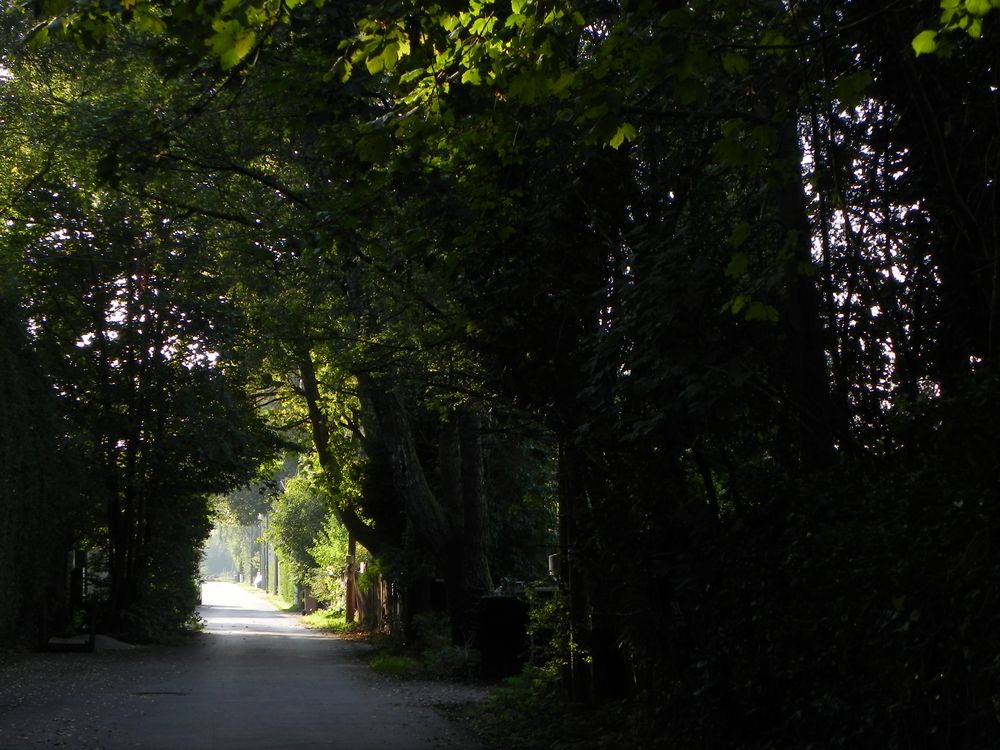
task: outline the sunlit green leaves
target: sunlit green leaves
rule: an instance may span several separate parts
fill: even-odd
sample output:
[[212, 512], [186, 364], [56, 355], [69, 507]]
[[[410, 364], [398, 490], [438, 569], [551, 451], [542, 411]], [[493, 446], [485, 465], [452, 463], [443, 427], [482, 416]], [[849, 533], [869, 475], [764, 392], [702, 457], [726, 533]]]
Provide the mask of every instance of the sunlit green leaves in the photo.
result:
[[217, 20], [211, 25], [215, 33], [205, 42], [219, 59], [220, 65], [225, 71], [232, 68], [245, 58], [253, 48], [256, 40], [256, 32], [233, 20], [227, 21]]
[[39, 25], [27, 38], [27, 45], [29, 49], [34, 50], [38, 49], [48, 42], [49, 34], [49, 28], [44, 25]]
[[637, 133], [636, 127], [629, 123], [622, 123], [616, 130], [614, 134], [607, 143], [614, 149], [618, 149], [626, 142], [635, 140]]
[[986, 15], [995, 7], [991, 0], [965, 0], [965, 8], [970, 15], [981, 17]]
[[911, 40], [911, 45], [916, 55], [931, 54], [948, 54], [952, 46], [945, 37], [947, 32], [964, 32], [969, 38], [978, 39], [982, 36], [984, 19], [993, 10], [1000, 7], [1000, 0], [940, 0], [941, 13], [939, 29], [923, 29]]
[[161, 35], [165, 33], [167, 29], [167, 25], [163, 19], [157, 15], [152, 13], [145, 13], [136, 16], [134, 22], [135, 27], [140, 31], [155, 35]]
[[917, 55], [934, 53], [938, 49], [937, 38], [938, 32], [931, 30], [924, 30], [912, 40], [912, 47]]
[[[353, 66], [363, 64], [370, 74], [391, 73], [395, 70], [400, 60], [408, 56], [412, 50], [410, 40], [401, 22], [394, 24], [388, 24], [380, 20], [366, 19], [359, 22], [359, 35], [351, 42], [353, 46], [350, 59]], [[350, 70], [343, 69], [348, 75]]]

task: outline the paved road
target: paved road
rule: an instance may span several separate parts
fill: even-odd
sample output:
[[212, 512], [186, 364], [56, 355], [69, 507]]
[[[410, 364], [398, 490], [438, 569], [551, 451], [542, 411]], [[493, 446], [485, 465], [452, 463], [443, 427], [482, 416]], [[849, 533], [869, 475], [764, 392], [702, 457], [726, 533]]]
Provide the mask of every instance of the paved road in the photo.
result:
[[301, 748], [335, 748], [345, 750], [473, 750], [479, 746], [460, 728], [444, 719], [429, 703], [414, 698], [413, 689], [396, 690], [391, 683], [374, 679], [356, 650], [362, 647], [304, 629], [296, 616], [278, 612], [262, 598], [234, 584], [206, 583], [202, 611], [207, 630], [186, 646], [171, 648], [104, 649], [94, 654], [44, 654], [0, 671], [0, 747], [4, 750], [59, 747], [104, 750], [140, 748], [147, 750], [297, 750]]

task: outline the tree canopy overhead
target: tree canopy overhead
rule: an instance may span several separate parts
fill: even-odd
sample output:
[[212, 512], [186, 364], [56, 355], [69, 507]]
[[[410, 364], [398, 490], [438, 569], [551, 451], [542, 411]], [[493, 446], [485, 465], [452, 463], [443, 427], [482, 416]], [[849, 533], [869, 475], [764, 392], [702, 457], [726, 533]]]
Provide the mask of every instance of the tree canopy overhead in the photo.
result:
[[941, 748], [980, 745], [996, 731], [995, 564], [989, 551], [996, 526], [997, 197], [998, 53], [989, 2], [900, 3], [683, 3], [522, 0], [425, 3], [268, 0], [109, 2], [47, 0], [6, 18], [1, 254], [32, 356], [45, 375], [56, 411], [93, 463], [93, 498], [108, 514], [85, 533], [105, 536], [110, 562], [122, 559], [122, 602], [137, 603], [157, 586], [157, 534], [182, 528], [185, 541], [204, 534], [203, 496], [246, 483], [269, 446], [259, 419], [298, 443], [314, 470], [286, 487], [275, 531], [304, 580], [320, 561], [306, 539], [332, 517], [408, 588], [407, 607], [420, 608], [419, 582], [442, 578], [455, 642], [475, 641], [475, 601], [505, 578], [542, 576], [546, 555], [557, 553], [567, 636], [560, 660], [566, 692], [580, 702], [629, 697], [644, 735], [683, 746], [911, 745], [938, 736]]

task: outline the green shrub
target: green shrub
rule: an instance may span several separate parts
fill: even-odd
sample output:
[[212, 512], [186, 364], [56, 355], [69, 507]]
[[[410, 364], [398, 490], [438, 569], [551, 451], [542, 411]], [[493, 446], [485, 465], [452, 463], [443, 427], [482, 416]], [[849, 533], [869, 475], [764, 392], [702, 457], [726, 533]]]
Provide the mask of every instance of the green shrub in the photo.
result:
[[477, 674], [481, 656], [477, 650], [464, 646], [449, 644], [440, 648], [426, 650], [421, 653], [422, 671], [426, 677], [436, 680], [473, 680]]
[[377, 672], [393, 677], [411, 677], [417, 674], [420, 665], [415, 658], [406, 655], [386, 653], [378, 653], [369, 660], [369, 666]]
[[509, 678], [493, 692], [489, 699], [474, 710], [472, 716], [472, 727], [488, 747], [522, 748], [526, 750], [533, 750], [552, 747], [554, 743], [565, 736], [563, 722], [556, 720], [561, 708], [559, 678], [557, 671], [528, 666], [520, 675]]

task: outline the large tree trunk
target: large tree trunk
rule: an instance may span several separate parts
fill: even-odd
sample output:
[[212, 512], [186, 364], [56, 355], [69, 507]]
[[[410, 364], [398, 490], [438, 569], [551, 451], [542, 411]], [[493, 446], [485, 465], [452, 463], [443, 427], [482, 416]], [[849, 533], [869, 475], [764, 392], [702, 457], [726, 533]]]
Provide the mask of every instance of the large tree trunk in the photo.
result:
[[448, 508], [451, 521], [447, 566], [448, 602], [453, 642], [460, 645], [475, 639], [475, 612], [478, 599], [494, 589], [488, 561], [488, 533], [485, 494], [483, 490], [483, 464], [481, 442], [481, 418], [467, 408], [462, 408], [450, 418], [442, 431], [440, 447], [440, 466], [442, 482], [442, 494]]
[[797, 167], [802, 158], [795, 121], [790, 119], [778, 126], [781, 146], [776, 158], [790, 166], [783, 182], [777, 188], [777, 221], [786, 233], [786, 239], [790, 246], [787, 260], [784, 265], [787, 293], [781, 321], [788, 339], [788, 349], [784, 372], [789, 398], [789, 410], [803, 463], [808, 468], [820, 469], [830, 464], [835, 454], [835, 433], [838, 423], [833, 410], [821, 321], [821, 296], [812, 276], [806, 269], [812, 269], [811, 234], [806, 201]]
[[400, 398], [391, 388], [367, 375], [358, 375], [359, 393], [363, 407], [374, 413], [379, 433], [378, 438], [382, 443], [389, 457], [394, 487], [402, 502], [412, 529], [424, 547], [440, 560], [446, 559], [449, 542], [449, 518], [444, 508], [432, 491], [428, 483], [416, 449], [409, 417]]
[[[975, 83], [956, 85], [960, 74], [951, 60], [932, 55], [917, 61], [898, 15], [889, 15], [891, 52], [882, 59], [885, 74], [898, 82], [886, 90], [900, 94], [895, 98], [902, 115], [893, 132], [909, 147], [908, 171], [917, 176], [924, 188], [920, 206], [931, 215], [934, 235], [926, 250], [934, 261], [939, 282], [940, 310], [936, 346], [939, 383], [947, 393], [961, 389], [965, 378], [978, 366], [993, 366], [1000, 346], [1000, 219], [996, 210], [1000, 161], [995, 145], [996, 116], [995, 89], [991, 89], [989, 70], [995, 70], [998, 59], [995, 45], [977, 45], [962, 53], [962, 66], [980, 78]], [[965, 121], [953, 119], [957, 113], [965, 111]], [[981, 122], [980, 127], [966, 127], [966, 122]]]

